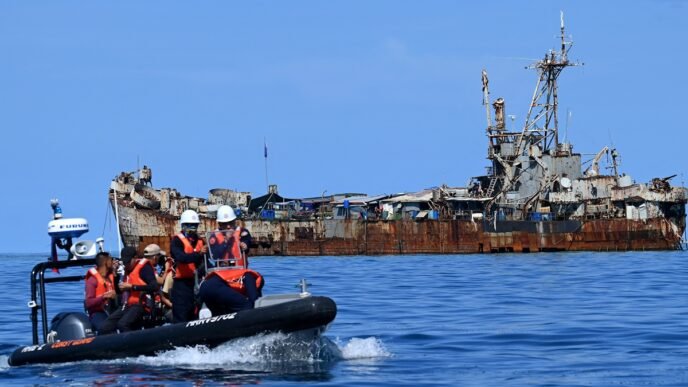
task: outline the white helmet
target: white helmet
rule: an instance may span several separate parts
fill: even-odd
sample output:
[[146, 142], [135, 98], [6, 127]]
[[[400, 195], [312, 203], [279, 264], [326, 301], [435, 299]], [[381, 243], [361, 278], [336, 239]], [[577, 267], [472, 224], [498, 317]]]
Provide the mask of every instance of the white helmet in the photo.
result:
[[232, 221], [236, 219], [236, 216], [234, 211], [231, 206], [225, 205], [223, 205], [218, 208], [217, 213], [217, 221], [220, 222], [228, 222]]
[[195, 211], [191, 210], [185, 210], [181, 215], [180, 220], [180, 224], [198, 224], [200, 223], [198, 214]]

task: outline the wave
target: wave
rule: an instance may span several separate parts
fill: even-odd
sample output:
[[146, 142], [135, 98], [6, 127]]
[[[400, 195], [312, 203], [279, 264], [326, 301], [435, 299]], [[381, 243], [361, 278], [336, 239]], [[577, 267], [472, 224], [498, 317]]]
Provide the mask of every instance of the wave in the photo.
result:
[[5, 355], [0, 355], [0, 372], [4, 372], [8, 370], [10, 367], [8, 363], [9, 356]]
[[201, 345], [190, 347], [178, 348], [160, 353], [155, 356], [142, 356], [135, 359], [135, 363], [157, 366], [177, 366], [209, 368], [217, 366], [238, 365], [258, 365], [288, 363], [311, 363], [335, 360], [338, 355], [336, 347], [332, 348], [326, 338], [321, 338], [305, 340], [296, 336], [279, 333], [272, 333], [236, 339], [212, 349]]
[[280, 369], [315, 368], [342, 360], [377, 359], [391, 356], [382, 341], [374, 337], [366, 338], [353, 338], [342, 344], [338, 338], [335, 342], [324, 336], [313, 338], [304, 338], [293, 334], [271, 333], [236, 339], [211, 349], [204, 346], [184, 347], [158, 353], [154, 356], [147, 356], [98, 362], [116, 365], [125, 363], [143, 365], [154, 367], [168, 367], [211, 370], [216, 368], [258, 371], [274, 371]]
[[342, 355], [341, 359], [348, 360], [385, 358], [393, 356], [387, 349], [383, 342], [380, 339], [373, 337], [368, 338], [352, 338], [347, 343], [340, 347], [340, 350]]

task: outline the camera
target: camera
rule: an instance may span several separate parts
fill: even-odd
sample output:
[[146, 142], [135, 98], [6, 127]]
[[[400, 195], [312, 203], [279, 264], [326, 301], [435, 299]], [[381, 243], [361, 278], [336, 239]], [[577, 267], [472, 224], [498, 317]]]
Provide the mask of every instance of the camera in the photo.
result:
[[123, 264], [120, 259], [118, 259], [113, 260], [113, 261], [115, 265], [115, 272], [120, 278], [120, 279], [124, 277], [125, 275], [125, 268]]

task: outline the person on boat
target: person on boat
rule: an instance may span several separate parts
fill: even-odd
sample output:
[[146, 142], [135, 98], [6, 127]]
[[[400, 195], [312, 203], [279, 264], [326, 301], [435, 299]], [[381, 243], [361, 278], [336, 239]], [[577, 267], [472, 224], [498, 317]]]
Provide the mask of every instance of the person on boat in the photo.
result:
[[159, 289], [153, 265], [153, 259], [138, 256], [135, 248], [131, 247], [126, 247], [122, 249], [121, 258], [122, 263], [125, 267], [126, 278], [119, 284], [119, 288], [126, 296], [126, 301], [122, 308], [111, 314], [103, 323], [101, 327], [100, 334], [107, 334], [115, 332], [118, 329], [120, 333], [142, 328], [144, 317], [152, 311], [152, 298]]
[[202, 265], [204, 256], [208, 249], [197, 233], [200, 222], [198, 214], [192, 210], [186, 210], [180, 216], [181, 231], [172, 238], [170, 245], [170, 251], [175, 263], [175, 274], [171, 294], [173, 323], [190, 321], [195, 319], [195, 289], [196, 269]]
[[85, 296], [84, 305], [92, 325], [95, 331], [99, 331], [102, 324], [108, 318], [108, 314], [115, 311], [117, 307], [117, 295], [115, 290], [114, 267], [114, 261], [108, 252], [100, 252], [95, 256], [96, 266], [88, 270], [85, 276]]
[[[172, 303], [171, 292], [173, 287], [174, 279], [174, 269], [167, 274], [163, 273], [163, 276], [161, 276], [162, 282], [160, 295], [164, 317], [166, 322], [173, 322], [172, 309], [173, 304]], [[169, 257], [165, 257], [166, 262], [164, 264], [166, 268], [169, 265], [171, 268], [175, 262]]]
[[213, 315], [220, 315], [253, 308], [255, 300], [260, 297], [264, 283], [262, 275], [255, 271], [248, 269], [248, 262], [246, 258], [246, 252], [250, 243], [250, 233], [244, 228], [236, 225], [236, 215], [230, 206], [221, 206], [218, 210], [218, 229], [210, 235], [208, 241], [213, 256], [216, 262], [216, 268], [210, 270], [200, 287], [199, 294], [200, 299], [209, 308]]
[[[238, 219], [232, 207], [227, 205], [221, 205], [217, 211], [217, 215], [218, 229], [209, 235], [208, 242], [213, 257], [222, 259], [226, 261], [230, 256], [237, 258], [244, 252], [247, 256], [252, 239], [251, 235], [248, 229], [237, 225]], [[238, 235], [239, 244], [235, 244], [234, 234]], [[231, 235], [233, 237], [226, 237]]]
[[165, 251], [161, 250], [157, 244], [149, 244], [144, 250], [144, 256], [153, 256], [156, 266], [159, 270], [159, 273], [156, 273], [156, 279], [161, 289], [155, 299], [156, 306], [156, 310], [160, 312], [160, 316], [164, 316], [165, 321], [172, 322], [172, 307], [171, 296], [170, 294], [173, 282], [174, 270], [174, 260], [170, 257], [168, 257]]

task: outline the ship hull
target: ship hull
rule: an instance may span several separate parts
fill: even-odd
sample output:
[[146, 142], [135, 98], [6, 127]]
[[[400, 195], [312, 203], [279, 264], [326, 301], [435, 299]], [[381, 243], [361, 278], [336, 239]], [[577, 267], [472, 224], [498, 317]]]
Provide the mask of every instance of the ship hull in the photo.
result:
[[[639, 220], [616, 218], [588, 220], [477, 222], [467, 220], [392, 220], [332, 219], [299, 221], [295, 220], [247, 220], [245, 224], [255, 239], [249, 255], [257, 256], [387, 255], [396, 254], [449, 254], [511, 252], [576, 251], [678, 250], [684, 229], [666, 218]], [[124, 244], [143, 249], [148, 243], [155, 243], [168, 252], [171, 237], [179, 230], [177, 218], [152, 210], [123, 206], [118, 206], [120, 217], [120, 230]], [[215, 226], [215, 219], [203, 218], [200, 231], [212, 230]]]

